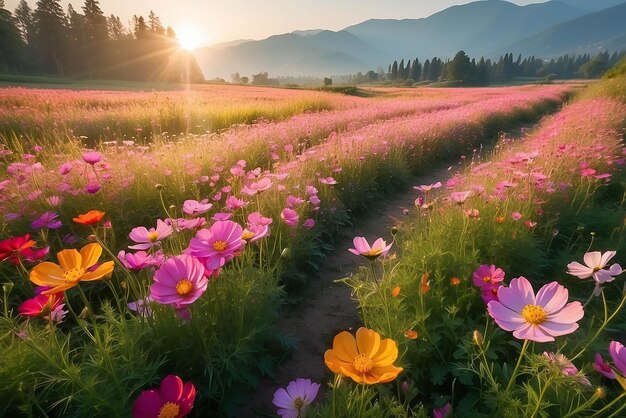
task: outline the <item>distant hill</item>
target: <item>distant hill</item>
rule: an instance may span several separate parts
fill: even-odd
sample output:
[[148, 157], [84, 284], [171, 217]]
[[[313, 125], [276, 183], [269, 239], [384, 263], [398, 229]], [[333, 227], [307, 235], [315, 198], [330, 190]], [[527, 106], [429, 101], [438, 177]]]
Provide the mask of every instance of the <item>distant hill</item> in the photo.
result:
[[562, 2], [571, 6], [585, 10], [596, 11], [602, 10], [608, 8], [615, 6], [624, 2], [626, 0], [559, 0]]
[[[615, 49], [625, 48], [626, 19], [620, 14], [622, 5], [605, 14], [589, 10], [614, 5], [618, 0], [564, 0], [520, 6], [502, 0], [487, 0], [451, 7], [426, 18], [395, 20], [372, 19], [336, 32], [325, 30], [306, 30], [272, 36], [264, 40], [243, 42], [218, 48], [202, 48], [195, 51], [198, 62], [207, 78], [219, 76], [229, 79], [231, 74], [236, 72], [245, 75], [266, 71], [272, 76], [325, 76], [361, 72], [386, 66], [395, 60], [419, 57], [420, 61], [435, 56], [445, 59], [453, 57], [462, 48], [469, 56], [498, 58], [501, 53], [510, 52], [527, 55], [557, 54], [600, 46]], [[575, 28], [577, 18], [581, 19], [579, 28]]]
[[451, 57], [462, 48], [471, 56], [478, 56], [486, 54], [528, 35], [550, 27], [555, 24], [586, 14], [584, 10], [578, 9], [557, 1], [520, 6], [504, 1], [491, 0], [476, 2], [449, 8], [423, 19], [389, 20], [370, 20], [344, 29], [381, 50], [388, 51], [393, 58], [418, 56], [422, 58], [437, 56], [442, 57]]
[[523, 55], [535, 55], [547, 58], [569, 53], [581, 54], [586, 53], [594, 54], [602, 50], [607, 49], [614, 51], [626, 48], [626, 2], [617, 6], [597, 12], [585, 15], [556, 25], [494, 51], [494, 55], [508, 51], [514, 51]]

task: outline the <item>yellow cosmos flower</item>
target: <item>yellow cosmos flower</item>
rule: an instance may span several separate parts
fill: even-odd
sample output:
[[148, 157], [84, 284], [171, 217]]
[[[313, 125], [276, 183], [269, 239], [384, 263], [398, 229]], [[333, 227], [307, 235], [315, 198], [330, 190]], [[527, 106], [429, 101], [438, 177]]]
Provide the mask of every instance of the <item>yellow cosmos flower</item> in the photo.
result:
[[398, 350], [396, 342], [390, 339], [381, 340], [380, 335], [375, 331], [362, 327], [356, 331], [356, 338], [346, 331], [340, 333], [334, 338], [333, 347], [325, 352], [324, 361], [328, 368], [335, 373], [349, 377], [358, 383], [368, 384], [385, 383], [394, 380], [403, 369], [392, 364], [398, 357]]
[[50, 262], [43, 262], [34, 267], [30, 274], [30, 280], [37, 285], [44, 286], [50, 286], [53, 288], [42, 292], [44, 294], [51, 294], [64, 291], [75, 286], [81, 281], [90, 281], [97, 280], [112, 272], [114, 265], [113, 261], [109, 261], [96, 265], [102, 253], [102, 247], [97, 243], [91, 243], [82, 248], [79, 253], [76, 249], [64, 250], [57, 253], [57, 258], [60, 265]]

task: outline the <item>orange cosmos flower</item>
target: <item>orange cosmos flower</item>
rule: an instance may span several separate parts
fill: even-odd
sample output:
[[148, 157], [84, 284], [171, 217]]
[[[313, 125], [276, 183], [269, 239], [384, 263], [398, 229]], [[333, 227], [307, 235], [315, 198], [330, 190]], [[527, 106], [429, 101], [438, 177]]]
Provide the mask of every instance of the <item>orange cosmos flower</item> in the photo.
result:
[[424, 273], [421, 279], [421, 292], [424, 296], [430, 290], [429, 275], [429, 273]]
[[457, 277], [452, 277], [450, 280], [451, 285], [453, 286], [457, 286], [461, 283], [461, 279]]
[[495, 218], [495, 221], [498, 223], [503, 223], [505, 221], [505, 217], [503, 216], [499, 216]]
[[380, 335], [375, 331], [362, 327], [356, 331], [356, 338], [346, 331], [340, 333], [334, 338], [333, 348], [326, 351], [324, 357], [325, 364], [334, 373], [349, 377], [358, 383], [368, 384], [385, 383], [394, 380], [403, 369], [392, 364], [398, 357], [398, 350], [396, 342], [390, 339], [381, 340]]
[[417, 339], [419, 335], [417, 331], [413, 330], [408, 330], [404, 332], [405, 337], [409, 339], [413, 340]]
[[396, 286], [396, 287], [392, 289], [391, 294], [391, 296], [395, 298], [396, 297], [400, 294], [400, 290], [401, 290], [400, 286]]
[[73, 221], [79, 224], [84, 225], [92, 225], [96, 224], [101, 221], [105, 214], [106, 213], [96, 210], [91, 210], [84, 214], [79, 214], [77, 218], [73, 218]]
[[98, 260], [102, 253], [102, 247], [96, 243], [85, 245], [79, 252], [75, 249], [63, 250], [57, 253], [57, 258], [60, 265], [50, 262], [43, 262], [34, 267], [30, 274], [30, 280], [37, 285], [42, 286], [50, 286], [52, 288], [41, 293], [46, 295], [64, 291], [75, 286], [81, 281], [91, 281], [100, 279], [104, 276], [112, 272], [114, 265], [113, 260], [98, 264]]

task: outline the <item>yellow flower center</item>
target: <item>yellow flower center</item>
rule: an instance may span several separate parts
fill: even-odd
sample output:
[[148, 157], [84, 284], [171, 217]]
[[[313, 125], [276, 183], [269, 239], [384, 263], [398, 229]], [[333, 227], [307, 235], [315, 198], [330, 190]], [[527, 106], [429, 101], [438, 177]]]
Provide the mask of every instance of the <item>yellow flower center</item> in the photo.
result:
[[523, 309], [521, 313], [522, 317], [529, 323], [534, 325], [538, 325], [542, 323], [547, 320], [547, 315], [543, 308], [537, 305], [527, 304]]
[[148, 237], [149, 241], [153, 243], [157, 241], [158, 239], [158, 233], [155, 231], [148, 233]]
[[367, 356], [363, 354], [360, 354], [354, 358], [353, 365], [354, 367], [358, 372], [365, 373], [369, 372], [373, 367], [373, 363], [372, 359]]
[[85, 272], [85, 270], [81, 268], [72, 268], [69, 270], [64, 272], [64, 275], [65, 281], [70, 282], [78, 282]]
[[176, 290], [177, 294], [183, 297], [186, 297], [190, 295], [190, 294], [193, 290], [193, 285], [191, 281], [187, 279], [181, 279], [176, 285]]
[[293, 400], [293, 405], [295, 409], [299, 412], [301, 411], [305, 404], [304, 400], [302, 398], [298, 397]]
[[593, 272], [595, 273], [601, 270], [601, 267], [597, 266], [598, 267], [594, 267]]
[[215, 241], [213, 245], [213, 247], [215, 250], [220, 252], [223, 251], [227, 248], [227, 243], [223, 241]]
[[363, 252], [363, 256], [368, 257], [377, 257], [382, 253], [382, 249], [381, 248], [377, 248], [375, 249], [371, 249], [371, 250], [364, 253]]
[[174, 418], [178, 416], [180, 412], [180, 407], [178, 404], [171, 402], [167, 402], [162, 406], [160, 410], [157, 418]]
[[[248, 240], [253, 238], [257, 235], [255, 233], [250, 231], [246, 229], [242, 235], [242, 239], [247, 241]], [[220, 251], [219, 249], [218, 251]], [[215, 244], [214, 245], [215, 247]]]
[[489, 276], [484, 276], [483, 279], [482, 279], [484, 283], [492, 282], [491, 281], [491, 277]]

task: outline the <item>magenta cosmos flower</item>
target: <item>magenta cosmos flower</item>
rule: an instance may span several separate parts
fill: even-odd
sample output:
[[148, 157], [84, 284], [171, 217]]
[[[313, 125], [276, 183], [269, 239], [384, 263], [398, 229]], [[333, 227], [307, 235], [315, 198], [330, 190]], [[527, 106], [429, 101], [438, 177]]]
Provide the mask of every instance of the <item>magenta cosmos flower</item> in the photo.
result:
[[159, 242], [173, 233], [173, 228], [163, 221], [159, 219], [157, 222], [157, 227], [148, 229], [144, 227], [139, 227], [133, 228], [129, 234], [130, 239], [131, 239], [138, 244], [129, 247], [130, 249], [141, 250], [149, 249], [161, 243]]
[[209, 204], [207, 199], [201, 201], [191, 200], [185, 200], [183, 204], [183, 212], [187, 214], [195, 216], [206, 213], [214, 206], [210, 202]]
[[90, 151], [92, 152], [87, 152], [82, 155], [83, 161], [91, 165], [93, 165], [101, 161], [102, 159], [102, 155], [100, 152], [94, 151]]
[[596, 287], [593, 294], [600, 295], [600, 285], [614, 280], [616, 276], [622, 273], [622, 269], [620, 265], [616, 263], [605, 269], [609, 261], [616, 255], [616, 251], [608, 251], [604, 253], [596, 251], [586, 253], [583, 258], [585, 265], [575, 262], [570, 263], [567, 265], [568, 269], [567, 273], [575, 276], [581, 279], [584, 279], [592, 277], [596, 283]]
[[60, 292], [47, 295], [40, 294], [43, 291], [51, 289], [51, 287], [45, 287], [41, 286], [35, 291], [36, 295], [32, 298], [25, 301], [18, 307], [18, 312], [22, 315], [32, 317], [40, 316], [46, 318], [59, 307], [63, 307], [64, 292]]
[[288, 384], [287, 388], [279, 388], [274, 394], [272, 403], [279, 408], [277, 412], [282, 418], [299, 418], [304, 417], [308, 406], [316, 397], [320, 388], [320, 384], [314, 383], [309, 379], [298, 378]]
[[192, 409], [196, 394], [195, 386], [190, 382], [184, 382], [177, 376], [173, 375], [169, 375], [161, 381], [159, 389], [144, 390], [134, 403], [132, 413], [133, 418], [180, 418], [186, 416]]
[[448, 401], [442, 408], [434, 409], [433, 410], [433, 418], [445, 418], [450, 415], [452, 411], [452, 407], [450, 403]]
[[584, 314], [582, 306], [578, 301], [567, 303], [568, 295], [567, 289], [555, 282], [544, 285], [535, 296], [534, 290], [528, 280], [522, 276], [511, 281], [509, 287], [499, 287], [498, 292], [498, 301], [489, 301], [488, 306], [488, 311], [490, 315], [501, 328], [507, 331], [513, 331], [513, 335], [517, 338], [538, 342], [547, 342], [554, 341], [556, 336], [562, 336], [573, 332], [579, 327], [576, 322], [582, 318]]
[[296, 211], [290, 208], [286, 208], [282, 210], [281, 215], [280, 215], [282, 220], [284, 221], [286, 225], [292, 228], [298, 226], [299, 220], [299, 216]]
[[615, 373], [611, 367], [608, 363], [604, 361], [600, 353], [596, 353], [595, 357], [595, 361], [593, 365], [596, 371], [606, 377], [610, 379], [616, 379]]
[[369, 259], [375, 259], [381, 256], [386, 256], [392, 245], [392, 244], [387, 245], [385, 241], [381, 238], [379, 238], [370, 246], [367, 240], [363, 237], [355, 237], [353, 240], [353, 244], [355, 248], [350, 248], [349, 251], [356, 255], [360, 255]]
[[477, 270], [473, 273], [472, 277], [474, 285], [481, 288], [486, 285], [493, 285], [501, 283], [505, 277], [505, 272], [501, 269], [493, 265], [480, 265]]
[[217, 221], [208, 229], [203, 229], [197, 232], [195, 238], [191, 239], [188, 253], [203, 260], [205, 267], [209, 270], [215, 270], [220, 268], [228, 261], [235, 257], [236, 253], [244, 247], [246, 241], [242, 239], [243, 232], [243, 228], [235, 222], [228, 220], [224, 221]]
[[188, 305], [192, 303], [196, 300], [206, 291], [208, 280], [205, 276], [205, 269], [201, 262], [189, 255], [182, 255], [171, 258], [164, 262], [154, 275], [154, 282], [150, 287], [150, 296], [159, 303], [164, 304], [171, 304]]

